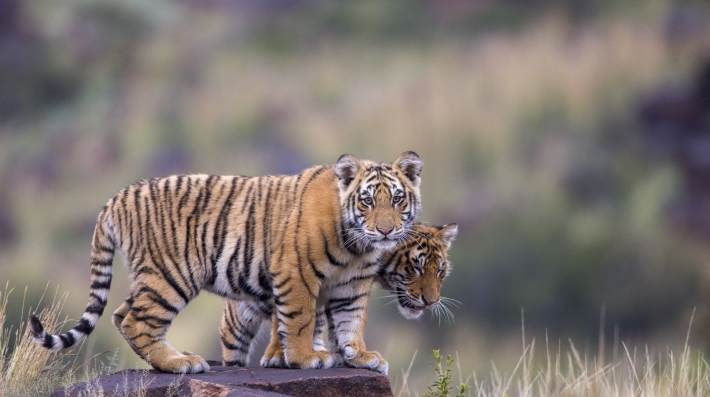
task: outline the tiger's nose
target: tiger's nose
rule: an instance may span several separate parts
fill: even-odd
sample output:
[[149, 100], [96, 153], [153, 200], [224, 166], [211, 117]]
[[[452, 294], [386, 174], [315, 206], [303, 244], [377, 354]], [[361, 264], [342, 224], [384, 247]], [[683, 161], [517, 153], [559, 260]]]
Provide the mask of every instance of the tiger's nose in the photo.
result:
[[393, 226], [378, 226], [375, 228], [385, 236], [393, 230]]

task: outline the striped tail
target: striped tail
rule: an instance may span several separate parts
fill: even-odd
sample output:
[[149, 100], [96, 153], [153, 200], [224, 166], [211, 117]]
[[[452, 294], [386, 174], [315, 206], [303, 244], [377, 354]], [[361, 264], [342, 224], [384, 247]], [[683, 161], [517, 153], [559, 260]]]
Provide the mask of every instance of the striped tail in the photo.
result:
[[79, 343], [93, 331], [106, 306], [112, 278], [112, 262], [115, 250], [113, 235], [106, 207], [105, 206], [98, 218], [94, 233], [91, 254], [91, 284], [88, 303], [82, 317], [72, 329], [65, 333], [58, 335], [48, 334], [41, 322], [34, 314], [30, 316], [30, 330], [34, 341], [48, 349], [55, 351], [71, 347]]

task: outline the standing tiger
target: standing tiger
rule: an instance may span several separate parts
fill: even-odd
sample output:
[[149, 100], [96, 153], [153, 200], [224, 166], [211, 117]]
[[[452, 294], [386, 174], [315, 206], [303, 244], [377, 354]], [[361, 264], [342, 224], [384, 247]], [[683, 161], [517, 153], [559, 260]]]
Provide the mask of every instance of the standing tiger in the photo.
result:
[[[395, 251], [384, 253], [381, 258], [378, 271], [374, 281], [395, 298], [400, 312], [407, 319], [418, 319], [426, 308], [432, 308], [439, 315], [450, 315], [445, 303], [446, 298], [440, 295], [441, 286], [451, 269], [447, 256], [447, 251], [459, 231], [456, 224], [434, 227], [417, 224], [412, 227], [411, 236], [399, 244]], [[238, 301], [228, 300], [225, 304], [220, 332], [223, 346], [223, 360], [225, 365], [246, 366], [251, 342], [263, 323], [272, 318], [273, 306], [270, 302]], [[316, 324], [313, 337], [313, 348], [317, 351], [326, 351], [323, 340], [324, 326], [328, 326], [331, 351], [340, 352], [340, 342], [338, 338], [342, 333], [339, 328], [348, 325], [353, 311], [360, 312], [360, 307], [367, 306], [370, 291], [363, 291], [358, 294], [350, 297], [330, 299], [324, 302], [320, 301], [316, 311]], [[260, 364], [266, 367], [281, 367], [285, 365], [283, 351], [278, 335], [272, 332], [272, 337]], [[387, 362], [379, 358], [379, 363], [373, 360], [371, 369], [387, 373]], [[363, 367], [369, 363], [358, 363]]]
[[[94, 328], [106, 305], [112, 274], [112, 259], [116, 249], [122, 254], [131, 282], [128, 298], [113, 314], [113, 322], [133, 350], [149, 364], [160, 371], [178, 373], [194, 373], [209, 370], [208, 362], [194, 353], [177, 351], [166, 340], [166, 333], [173, 319], [202, 289], [236, 301], [274, 302], [287, 365], [296, 368], [329, 368], [335, 363], [335, 354], [314, 350], [311, 343], [316, 321], [316, 300], [355, 296], [362, 291], [369, 292], [382, 254], [393, 249], [407, 237], [420, 212], [420, 174], [423, 163], [415, 152], [405, 152], [391, 164], [362, 160], [350, 155], [342, 155], [334, 165], [314, 166], [296, 175], [252, 177], [203, 175], [180, 175], [141, 181], [127, 187], [110, 200], [98, 216], [91, 249], [91, 284], [88, 304], [80, 321], [69, 331], [60, 335], [47, 334], [38, 318], [31, 315], [30, 326], [35, 341], [52, 350], [66, 349], [84, 339]], [[353, 312], [352, 321], [338, 337], [345, 352], [344, 357], [353, 366], [381, 357], [377, 352], [368, 352], [362, 339], [365, 322], [365, 306]]]

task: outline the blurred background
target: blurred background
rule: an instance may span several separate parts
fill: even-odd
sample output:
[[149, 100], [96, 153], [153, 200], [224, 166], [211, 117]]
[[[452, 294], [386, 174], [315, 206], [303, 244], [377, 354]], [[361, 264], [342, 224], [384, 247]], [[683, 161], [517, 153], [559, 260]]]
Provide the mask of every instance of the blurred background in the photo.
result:
[[[704, 1], [638, 0], [430, 0], [426, 1], [222, 0], [87, 0], [64, 2], [45, 0], [0, 0], [0, 283], [16, 287], [10, 319], [16, 325], [38, 304], [45, 287], [69, 293], [64, 313], [79, 319], [88, 297], [90, 243], [95, 220], [102, 206], [121, 188], [137, 180], [177, 173], [243, 174], [294, 173], [314, 164], [333, 163], [343, 152], [390, 163], [404, 150], [414, 150], [424, 159], [422, 220], [436, 224], [458, 222], [461, 232], [450, 253], [454, 269], [442, 293], [461, 302], [452, 323], [426, 315], [419, 321], [406, 321], [378, 290], [371, 302], [366, 342], [389, 360], [392, 383], [402, 381], [401, 371], [412, 365], [411, 383], [430, 384], [431, 349], [458, 356], [465, 379], [472, 371], [511, 370], [523, 352], [523, 338], [566, 350], [570, 339], [580, 351], [594, 356], [602, 337], [609, 352], [621, 343], [662, 350], [683, 345], [695, 307], [690, 344], [703, 350], [710, 340], [703, 301], [707, 265], [710, 255], [710, 10]], [[178, 317], [167, 337], [177, 348], [220, 359], [219, 326], [221, 299], [204, 293]], [[126, 272], [117, 256], [108, 310], [82, 350], [87, 356], [118, 348], [120, 368], [143, 366], [111, 324], [110, 316], [127, 294]], [[251, 361], [256, 366], [263, 349], [263, 340]]]

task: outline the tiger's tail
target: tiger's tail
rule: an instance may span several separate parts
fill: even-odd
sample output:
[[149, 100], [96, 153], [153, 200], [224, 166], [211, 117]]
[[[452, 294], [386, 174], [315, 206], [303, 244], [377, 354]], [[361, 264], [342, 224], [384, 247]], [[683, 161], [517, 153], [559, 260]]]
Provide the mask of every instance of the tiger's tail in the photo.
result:
[[55, 335], [47, 333], [38, 317], [32, 314], [29, 323], [31, 333], [34, 341], [48, 349], [55, 351], [71, 347], [79, 343], [93, 331], [106, 306], [112, 278], [112, 263], [115, 249], [112, 224], [109, 216], [107, 207], [104, 207], [98, 218], [93, 237], [91, 255], [91, 284], [88, 303], [82, 317], [74, 327], [66, 333]]

